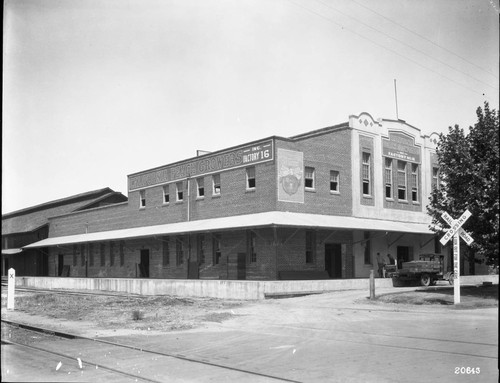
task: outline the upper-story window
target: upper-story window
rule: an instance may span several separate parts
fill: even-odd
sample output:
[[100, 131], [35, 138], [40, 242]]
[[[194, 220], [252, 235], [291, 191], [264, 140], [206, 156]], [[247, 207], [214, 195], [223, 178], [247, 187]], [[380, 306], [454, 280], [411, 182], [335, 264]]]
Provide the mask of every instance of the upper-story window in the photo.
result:
[[432, 170], [432, 188], [438, 188], [438, 190], [440, 185], [439, 180], [439, 168], [437, 167], [433, 167]]
[[256, 178], [255, 167], [248, 167], [250, 168], [246, 168], [246, 188], [249, 189], [255, 189], [256, 185]]
[[397, 168], [398, 176], [398, 199], [401, 200], [407, 200], [407, 184], [406, 169], [407, 163], [404, 161], [398, 161], [398, 170]]
[[179, 202], [183, 201], [183, 182], [177, 182], [176, 185], [176, 189], [177, 201]]
[[337, 171], [330, 171], [330, 192], [334, 192], [337, 193], [340, 191], [339, 188], [339, 172]]
[[393, 183], [392, 178], [392, 164], [393, 162], [391, 158], [385, 158], [385, 197], [389, 199], [393, 199], [392, 192], [392, 187]]
[[213, 195], [220, 195], [221, 193], [221, 179], [220, 174], [216, 174], [212, 176], [213, 191]]
[[164, 185], [163, 188], [163, 202], [164, 204], [168, 204], [169, 202], [169, 185]]
[[411, 164], [411, 176], [412, 200], [413, 202], [417, 202], [419, 201], [418, 192], [419, 185], [418, 183], [419, 179], [418, 174], [418, 164]]
[[200, 198], [204, 198], [204, 192], [205, 194], [204, 187], [204, 178], [198, 178], [197, 181], [197, 197]]
[[146, 205], [146, 197], [145, 190], [141, 190], [140, 193], [140, 208], [144, 208]]
[[315, 169], [312, 167], [305, 167], [305, 171], [304, 180], [305, 184], [304, 184], [306, 189], [314, 189], [315, 187]]
[[370, 159], [370, 153], [363, 152], [362, 155], [362, 180], [363, 184], [362, 187], [363, 191], [363, 195], [370, 195], [371, 180]]

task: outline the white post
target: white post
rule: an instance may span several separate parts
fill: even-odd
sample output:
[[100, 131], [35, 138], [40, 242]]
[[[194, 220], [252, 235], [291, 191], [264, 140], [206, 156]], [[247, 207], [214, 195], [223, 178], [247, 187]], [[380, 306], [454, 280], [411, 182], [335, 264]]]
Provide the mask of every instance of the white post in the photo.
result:
[[14, 310], [14, 306], [15, 298], [14, 300], [15, 290], [15, 270], [11, 267], [8, 271], [8, 287], [7, 306], [7, 310]]
[[454, 304], [460, 304], [460, 238], [458, 232], [453, 236], [453, 244], [454, 266]]

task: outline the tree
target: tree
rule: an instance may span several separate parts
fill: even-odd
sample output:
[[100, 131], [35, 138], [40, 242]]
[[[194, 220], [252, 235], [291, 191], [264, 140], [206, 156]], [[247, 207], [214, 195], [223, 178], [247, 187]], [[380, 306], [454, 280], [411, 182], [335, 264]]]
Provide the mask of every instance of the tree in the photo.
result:
[[436, 151], [440, 168], [439, 171], [441, 182], [431, 193], [430, 202], [427, 209], [432, 218], [433, 230], [437, 231], [445, 226], [441, 216], [443, 212], [448, 212], [452, 217], [457, 218], [467, 209], [473, 214], [463, 227], [468, 232], [472, 235], [474, 241], [466, 254], [467, 259], [479, 262], [485, 261], [489, 265], [498, 265], [499, 201], [499, 112], [491, 109], [485, 101], [484, 110], [479, 107], [476, 112], [478, 120], [467, 135], [458, 125], [450, 127], [447, 135], [441, 134]]

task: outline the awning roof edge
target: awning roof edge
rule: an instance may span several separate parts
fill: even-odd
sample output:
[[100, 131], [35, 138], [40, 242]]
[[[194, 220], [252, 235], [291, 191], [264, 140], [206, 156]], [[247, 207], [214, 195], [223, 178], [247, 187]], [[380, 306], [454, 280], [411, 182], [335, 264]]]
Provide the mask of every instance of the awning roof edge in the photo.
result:
[[421, 234], [434, 234], [425, 223], [415, 223], [361, 218], [346, 216], [332, 216], [312, 214], [274, 211], [253, 214], [183, 222], [99, 232], [57, 237], [52, 237], [27, 245], [22, 248], [35, 248], [112, 240], [132, 239], [165, 235], [176, 235], [201, 232], [209, 232], [236, 229], [276, 226], [289, 227], [300, 227], [324, 229], [346, 229], [398, 232]]
[[2, 249], [2, 255], [9, 255], [21, 253], [24, 250], [20, 248], [11, 248], [9, 249]]

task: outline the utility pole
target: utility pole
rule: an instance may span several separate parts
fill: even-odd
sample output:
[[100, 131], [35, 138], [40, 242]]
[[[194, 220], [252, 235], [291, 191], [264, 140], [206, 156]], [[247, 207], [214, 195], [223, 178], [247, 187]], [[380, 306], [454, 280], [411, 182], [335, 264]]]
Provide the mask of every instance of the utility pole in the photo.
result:
[[398, 111], [398, 107], [397, 92], [396, 79], [394, 79], [394, 83], [395, 99], [396, 113], [396, 117], [399, 121]]

